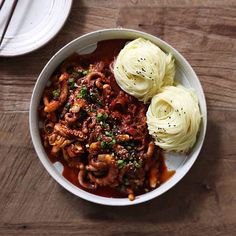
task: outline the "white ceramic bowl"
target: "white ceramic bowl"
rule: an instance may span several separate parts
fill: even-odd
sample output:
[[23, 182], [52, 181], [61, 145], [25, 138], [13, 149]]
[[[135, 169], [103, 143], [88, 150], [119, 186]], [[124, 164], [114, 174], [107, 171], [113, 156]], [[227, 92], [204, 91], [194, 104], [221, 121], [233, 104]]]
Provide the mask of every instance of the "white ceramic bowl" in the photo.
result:
[[[206, 103], [202, 87], [195, 73], [190, 65], [182, 55], [168, 44], [158, 38], [146, 33], [128, 29], [114, 28], [116, 29], [109, 29], [101, 30], [84, 35], [74, 40], [65, 46], [54, 55], [46, 65], [39, 76], [33, 91], [30, 107], [29, 121], [30, 123], [30, 131], [34, 147], [41, 162], [49, 173], [59, 184], [72, 193], [86, 200], [96, 203], [107, 205], [117, 206], [132, 205], [147, 201], [161, 195], [162, 194], [167, 191], [180, 181], [189, 170], [197, 158], [202, 146], [204, 139], [206, 130], [207, 118]], [[165, 155], [167, 168], [176, 170], [175, 175], [166, 182], [156, 189], [148, 193], [136, 197], [135, 201], [131, 201], [126, 198], [108, 198], [95, 195], [82, 190], [65, 179], [62, 175], [62, 167], [60, 163], [52, 164], [48, 158], [41, 141], [39, 130], [39, 123], [37, 109], [45, 86], [50, 76], [61, 62], [74, 52], [85, 53], [90, 52], [96, 48], [96, 43], [99, 41], [111, 39], [134, 39], [139, 37], [143, 37], [151, 41], [160, 47], [163, 51], [172, 53], [175, 59], [176, 65], [176, 80], [177, 80], [186, 87], [191, 87], [195, 90], [199, 100], [199, 103], [202, 115], [202, 122], [198, 139], [192, 151], [187, 155], [171, 154]]]

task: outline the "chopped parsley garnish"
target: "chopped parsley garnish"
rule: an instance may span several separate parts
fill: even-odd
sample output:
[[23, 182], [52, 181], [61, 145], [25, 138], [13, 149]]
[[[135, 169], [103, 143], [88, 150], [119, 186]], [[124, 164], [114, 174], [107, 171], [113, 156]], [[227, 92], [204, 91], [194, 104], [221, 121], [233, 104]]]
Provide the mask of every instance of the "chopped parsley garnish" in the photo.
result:
[[101, 121], [100, 123], [105, 129], [108, 128], [109, 125], [104, 121]]
[[127, 163], [123, 160], [118, 160], [117, 163], [119, 169], [123, 168], [126, 164]]
[[52, 92], [55, 99], [56, 98], [59, 96], [60, 92], [60, 91], [61, 90], [57, 89]]
[[88, 69], [87, 71], [83, 71], [82, 73], [83, 75], [87, 75], [90, 71]]
[[91, 70], [86, 70], [78, 69], [77, 72], [82, 75], [86, 75], [91, 72], [89, 71]]
[[142, 160], [138, 160], [140, 161], [134, 161], [134, 166], [137, 168], [141, 168], [142, 166]]
[[101, 147], [104, 148], [108, 147], [107, 146], [107, 143], [104, 141], [101, 142]]
[[115, 135], [111, 132], [107, 131], [105, 131], [105, 135], [109, 137], [113, 137]]
[[110, 145], [114, 145], [116, 142], [116, 140], [114, 139], [108, 144]]
[[83, 86], [80, 91], [78, 95], [77, 94], [77, 98], [86, 98], [87, 96], [87, 87]]
[[75, 79], [71, 77], [68, 79], [68, 82], [70, 89], [75, 89], [73, 88], [77, 87], [79, 86], [75, 83]]
[[106, 113], [102, 114], [103, 113], [98, 113], [96, 117], [97, 122], [98, 121], [103, 121], [101, 122], [105, 121], [105, 120], [108, 116]]
[[70, 89], [74, 89], [76, 87], [76, 83], [71, 83], [70, 85]]
[[69, 78], [68, 81], [69, 83], [73, 83], [74, 82], [74, 78]]
[[134, 159], [132, 155], [129, 159], [129, 161], [134, 161], [132, 160]]
[[[101, 141], [101, 147], [104, 148], [111, 148], [116, 142], [116, 141], [114, 138], [113, 140], [109, 142], [103, 141]], [[100, 141], [101, 140], [101, 137], [99, 138], [100, 140], [97, 141]]]

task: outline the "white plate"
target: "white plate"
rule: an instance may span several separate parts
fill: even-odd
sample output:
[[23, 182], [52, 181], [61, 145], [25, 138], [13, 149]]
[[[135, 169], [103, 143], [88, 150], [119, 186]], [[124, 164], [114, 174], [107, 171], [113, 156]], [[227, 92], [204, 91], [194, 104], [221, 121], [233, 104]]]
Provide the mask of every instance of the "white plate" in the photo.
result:
[[[76, 39], [68, 44], [55, 54], [47, 64], [39, 76], [34, 89], [31, 100], [29, 116], [30, 130], [34, 147], [40, 160], [46, 169], [57, 182], [67, 190], [80, 197], [89, 201], [105, 205], [120, 206], [136, 204], [147, 201], [162, 194], [167, 191], [180, 181], [190, 169], [197, 158], [202, 146], [206, 132], [207, 118], [207, 114], [205, 97], [200, 82], [197, 77], [191, 66], [181, 54], [167, 43], [156, 37], [146, 33], [128, 29], [107, 29], [90, 33]], [[165, 154], [166, 162], [168, 168], [177, 171], [170, 179], [154, 190], [145, 194], [137, 196], [135, 200], [131, 201], [126, 198], [108, 198], [95, 195], [87, 192], [77, 187], [65, 179], [62, 175], [63, 167], [58, 163], [52, 164], [47, 156], [47, 155], [42, 144], [39, 132], [38, 107], [45, 86], [49, 78], [61, 62], [74, 52], [81, 54], [87, 53], [92, 51], [96, 48], [97, 42], [110, 39], [128, 39], [132, 40], [139, 37], [143, 37], [151, 41], [160, 47], [163, 51], [171, 53], [175, 59], [176, 71], [176, 75], [175, 80], [177, 80], [186, 87], [191, 87], [196, 91], [202, 116], [202, 121], [198, 138], [196, 143], [191, 152], [186, 155], [169, 153], [170, 154]]]
[[[73, 0], [19, 0], [16, 6], [13, 16], [9, 25], [0, 49], [0, 56], [13, 56], [25, 54], [35, 50], [44, 45], [50, 40], [57, 34], [64, 24], [70, 12]], [[1, 10], [0, 19], [0, 35], [2, 32], [4, 27], [12, 5], [14, 0], [6, 0]]]

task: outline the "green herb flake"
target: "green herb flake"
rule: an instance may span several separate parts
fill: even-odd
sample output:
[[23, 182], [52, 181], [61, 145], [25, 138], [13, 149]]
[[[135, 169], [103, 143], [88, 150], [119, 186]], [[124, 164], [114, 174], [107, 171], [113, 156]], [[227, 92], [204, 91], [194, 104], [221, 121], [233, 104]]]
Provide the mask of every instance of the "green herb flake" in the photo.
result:
[[74, 82], [74, 78], [69, 78], [68, 81], [69, 83], [73, 83]]
[[60, 93], [60, 91], [61, 90], [57, 89], [52, 92], [54, 97], [58, 97]]
[[113, 137], [114, 136], [112, 132], [109, 132], [107, 131], [105, 132], [106, 136], [111, 137]]
[[124, 160], [118, 160], [117, 163], [119, 169], [123, 168], [126, 164]]
[[110, 145], [114, 145], [116, 142], [116, 140], [114, 139], [108, 144]]
[[70, 89], [74, 89], [76, 86], [76, 82], [75, 84], [74, 82], [70, 84]]
[[129, 161], [133, 161], [134, 157], [133, 159], [132, 155], [129, 159]]
[[104, 116], [103, 115], [102, 113], [98, 113], [97, 115], [97, 119], [99, 119]]
[[87, 87], [83, 86], [80, 91], [78, 95], [77, 94], [77, 98], [86, 98], [87, 96]]
[[104, 141], [101, 142], [101, 147], [104, 148], [108, 147], [107, 146], [107, 143]]
[[105, 121], [105, 120], [108, 116], [106, 113], [102, 114], [103, 113], [98, 113], [96, 117], [96, 120], [99, 121]]
[[141, 168], [142, 166], [142, 160], [137, 161], [139, 162], [135, 161], [134, 162], [134, 166], [137, 168]]
[[102, 125], [105, 129], [109, 127], [109, 125], [103, 121], [102, 124]]
[[90, 73], [90, 70], [87, 70], [82, 72], [83, 75], [88, 75], [86, 74]]

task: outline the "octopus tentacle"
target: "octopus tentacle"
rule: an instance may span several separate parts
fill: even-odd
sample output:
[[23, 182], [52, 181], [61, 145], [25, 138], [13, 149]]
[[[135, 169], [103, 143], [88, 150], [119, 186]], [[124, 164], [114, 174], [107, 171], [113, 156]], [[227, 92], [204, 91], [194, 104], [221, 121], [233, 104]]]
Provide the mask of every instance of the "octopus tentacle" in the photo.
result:
[[88, 177], [89, 177], [91, 181], [101, 186], [107, 186], [112, 184], [117, 181], [116, 180], [118, 175], [118, 172], [114, 158], [114, 157], [110, 156], [112, 155], [106, 154], [100, 154], [98, 157], [100, 161], [102, 161], [108, 165], [108, 169], [107, 173], [105, 177], [96, 177], [91, 173], [92, 172], [88, 173]]
[[78, 176], [78, 180], [81, 186], [87, 189], [91, 189], [93, 190], [97, 188], [97, 184], [95, 183], [93, 184], [85, 180], [86, 175], [86, 171], [85, 169], [81, 169], [79, 172]]
[[72, 123], [76, 122], [79, 117], [78, 113], [71, 113], [69, 112], [65, 114], [65, 121], [68, 123]]
[[100, 72], [95, 71], [90, 73], [86, 76], [86, 80], [88, 84], [92, 79], [100, 78], [103, 79], [105, 78], [105, 75], [104, 74]]
[[93, 159], [91, 159], [89, 163], [90, 164], [86, 166], [86, 169], [93, 172], [103, 172], [107, 170], [108, 168], [108, 167], [107, 163], [100, 161], [96, 161]]
[[147, 149], [146, 157], [149, 159], [152, 157], [154, 152], [155, 146], [154, 142], [150, 142], [148, 146], [148, 151]]
[[157, 164], [155, 165], [153, 165], [150, 170], [149, 179], [149, 184], [151, 188], [155, 188], [157, 186], [158, 182], [158, 169]]
[[78, 138], [78, 140], [82, 141], [86, 139], [87, 137], [83, 132], [79, 130], [75, 130], [71, 129], [66, 126], [59, 123], [58, 123], [54, 126], [54, 130], [60, 134], [61, 135], [65, 137], [74, 137]]
[[60, 94], [58, 100], [53, 100], [49, 102], [49, 98], [46, 96], [44, 96], [43, 101], [44, 101], [44, 105], [45, 105], [44, 111], [48, 113], [53, 112], [59, 108], [65, 101], [67, 99], [68, 93], [68, 85], [66, 80], [63, 80], [61, 85], [61, 89]]

